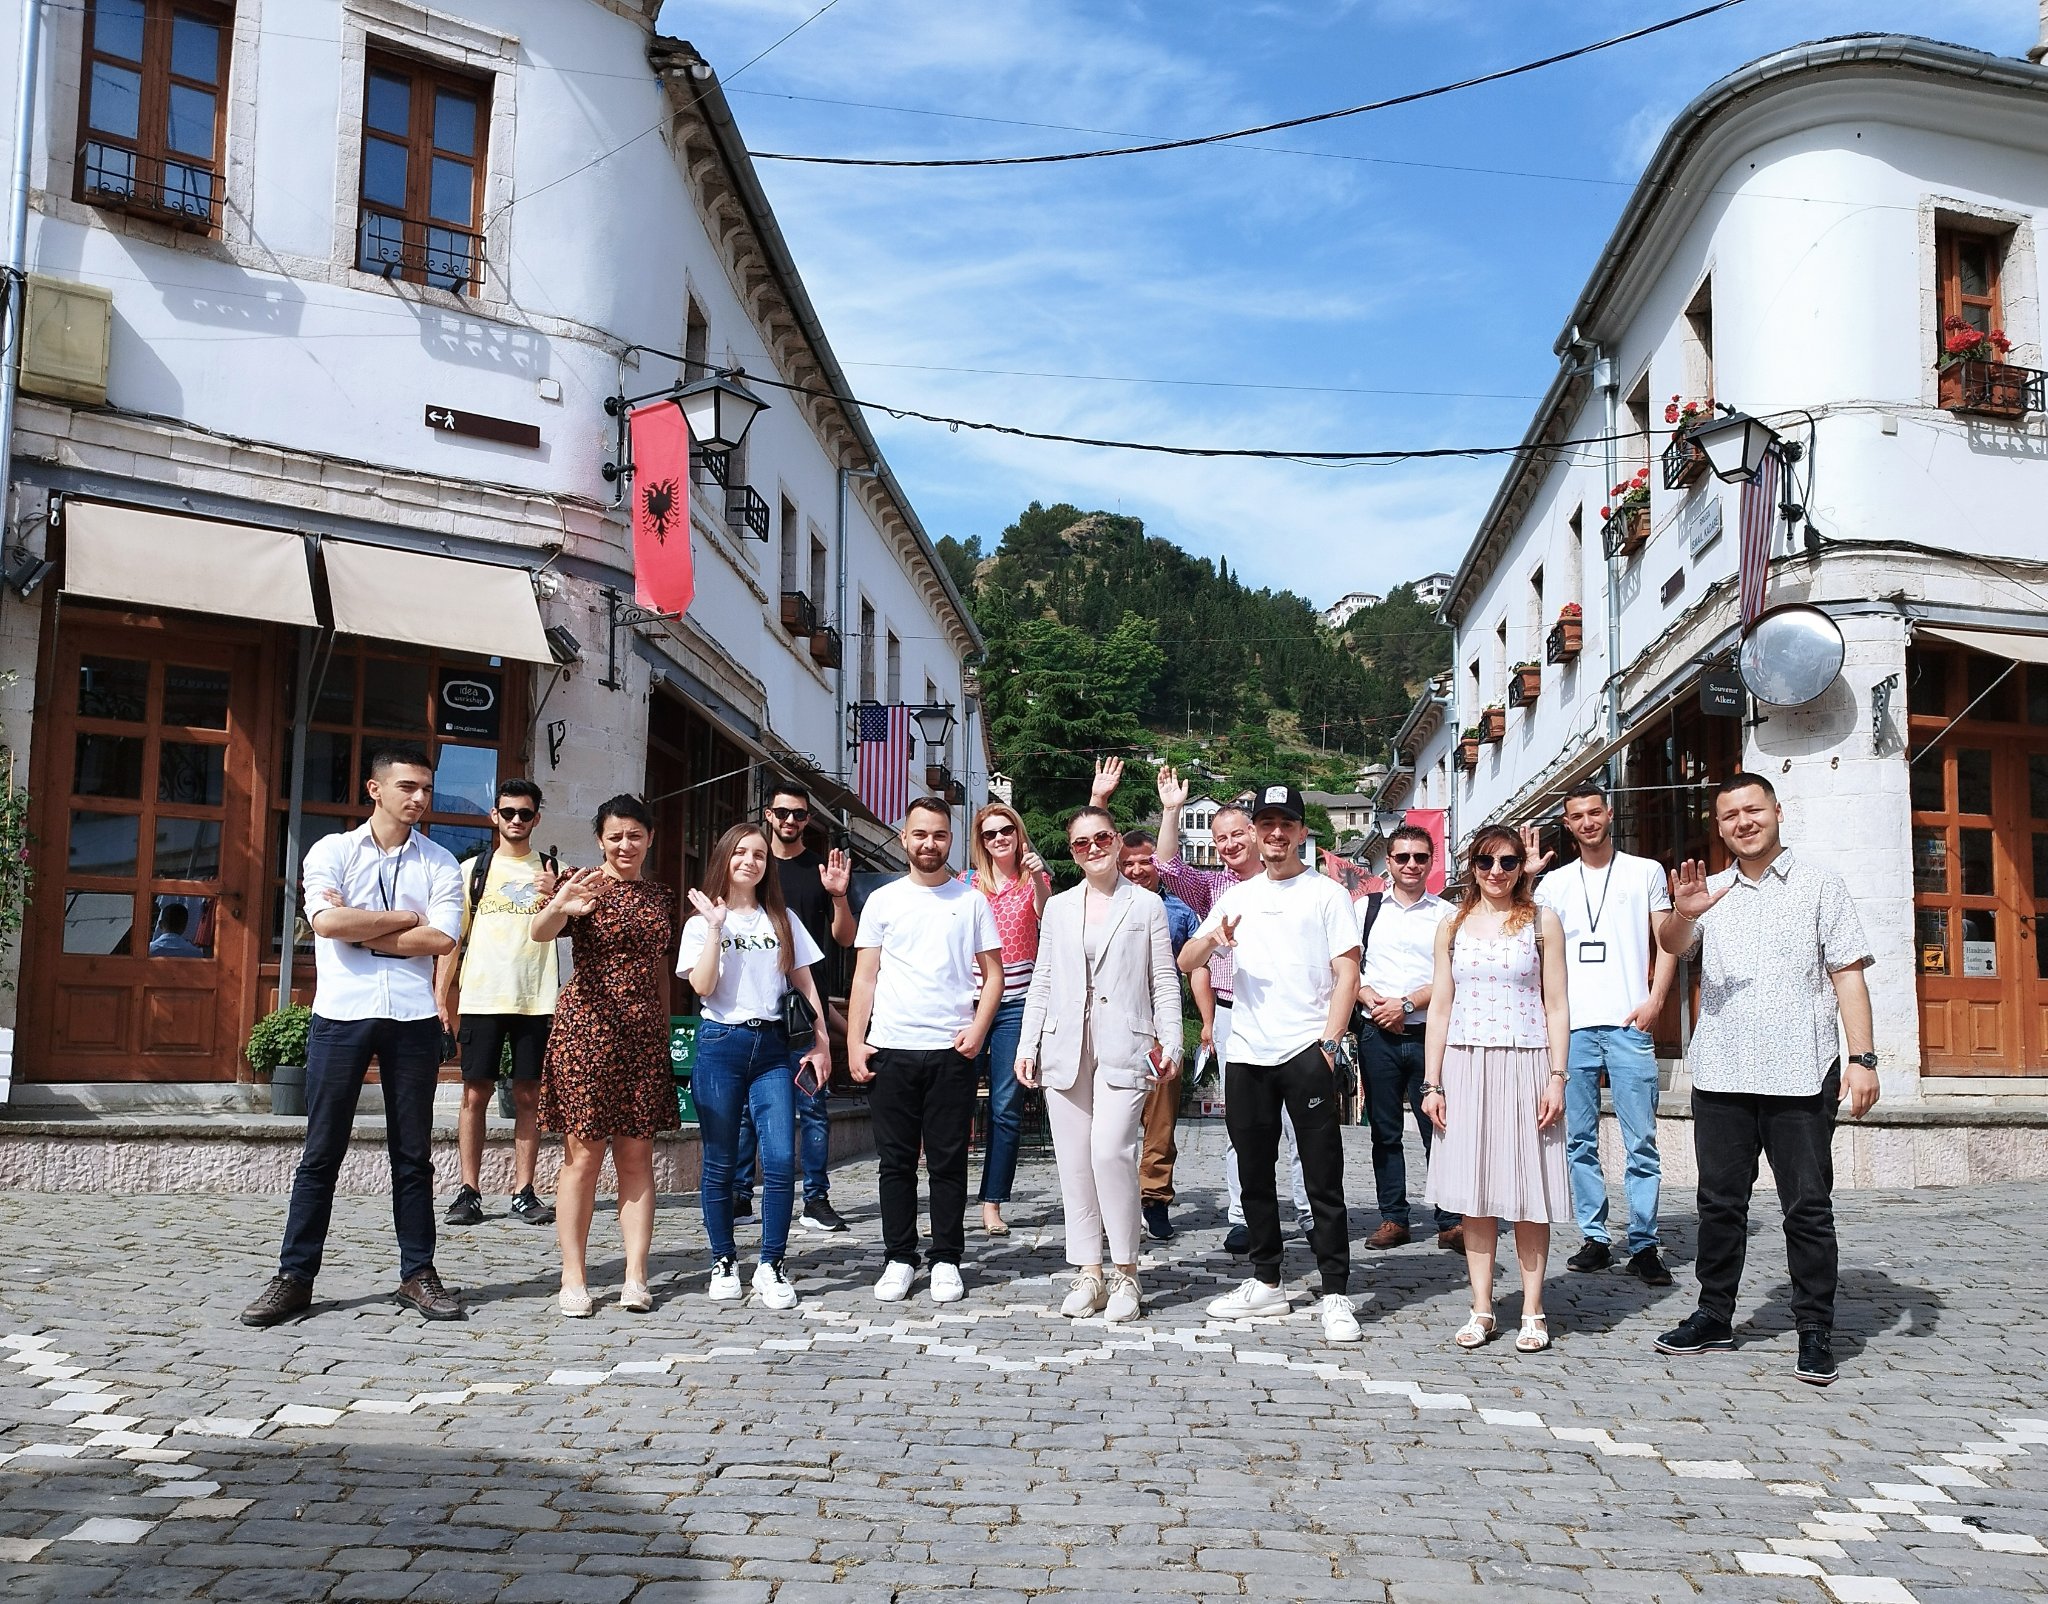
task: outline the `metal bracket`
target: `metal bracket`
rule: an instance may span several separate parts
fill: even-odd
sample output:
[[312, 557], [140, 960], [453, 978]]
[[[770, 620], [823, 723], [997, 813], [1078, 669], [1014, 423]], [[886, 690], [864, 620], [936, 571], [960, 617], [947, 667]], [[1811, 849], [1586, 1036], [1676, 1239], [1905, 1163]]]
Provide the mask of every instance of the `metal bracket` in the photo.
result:
[[566, 719], [557, 719], [549, 723], [546, 730], [549, 763], [551, 771], [559, 768], [559, 758], [566, 741], [567, 727]]
[[1873, 751], [1876, 755], [1884, 755], [1887, 744], [1887, 731], [1892, 723], [1890, 703], [1892, 696], [1900, 685], [1901, 675], [1895, 672], [1873, 685], [1871, 695], [1871, 727]]
[[672, 622], [681, 616], [626, 603], [616, 590], [606, 586], [604, 592], [607, 610], [607, 673], [598, 683], [604, 688], [614, 691], [620, 689], [617, 637], [620, 630], [651, 622]]

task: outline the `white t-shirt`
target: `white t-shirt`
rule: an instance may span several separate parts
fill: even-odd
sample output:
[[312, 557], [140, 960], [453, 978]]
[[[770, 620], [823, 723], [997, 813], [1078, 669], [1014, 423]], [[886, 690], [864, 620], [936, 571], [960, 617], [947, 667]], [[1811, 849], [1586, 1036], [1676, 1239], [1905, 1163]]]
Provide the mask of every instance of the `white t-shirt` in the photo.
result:
[[[1369, 987], [1379, 996], [1404, 998], [1432, 984], [1434, 973], [1434, 946], [1438, 927], [1456, 912], [1450, 903], [1426, 890], [1413, 905], [1405, 906], [1390, 892], [1383, 895], [1362, 955], [1361, 989]], [[1404, 1027], [1420, 1028], [1426, 1010], [1411, 1009], [1404, 1004]], [[1359, 903], [1361, 924], [1368, 903]]]
[[868, 896], [861, 913], [854, 946], [881, 950], [867, 1041], [871, 1046], [908, 1051], [932, 1051], [950, 1048], [958, 1032], [972, 1023], [979, 998], [979, 953], [1001, 953], [1001, 938], [986, 895], [961, 881], [951, 880], [927, 887], [906, 876], [881, 886]]
[[[790, 982], [780, 966], [780, 945], [773, 922], [764, 908], [728, 910], [719, 943], [719, 976], [714, 990], [700, 998], [703, 1017], [721, 1024], [738, 1024], [753, 1020], [780, 1018], [781, 999]], [[704, 953], [709, 928], [703, 916], [694, 915], [684, 923], [677, 966], [678, 975], [687, 976]], [[820, 949], [801, 923], [791, 916], [789, 920], [794, 967], [801, 971], [822, 958]]]
[[1338, 882], [1314, 872], [1303, 872], [1278, 881], [1263, 873], [1223, 890], [1200, 927], [1197, 935], [1218, 934], [1223, 918], [1239, 919], [1235, 932], [1231, 1059], [1236, 1062], [1265, 1066], [1283, 1064], [1324, 1038], [1334, 986], [1331, 959], [1360, 949], [1360, 913]]
[[1537, 886], [1536, 901], [1556, 912], [1563, 929], [1568, 978], [1570, 1025], [1572, 1029], [1621, 1026], [1648, 999], [1653, 948], [1650, 924], [1651, 913], [1672, 908], [1665, 871], [1654, 860], [1616, 851], [1606, 869], [1590, 871], [1579, 861], [1548, 873]]

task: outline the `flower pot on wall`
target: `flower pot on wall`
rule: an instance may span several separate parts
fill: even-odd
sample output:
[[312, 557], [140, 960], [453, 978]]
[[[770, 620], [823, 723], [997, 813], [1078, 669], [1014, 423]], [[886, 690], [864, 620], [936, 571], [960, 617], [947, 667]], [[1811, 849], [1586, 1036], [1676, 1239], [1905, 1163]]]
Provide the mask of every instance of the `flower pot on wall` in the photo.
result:
[[305, 1093], [306, 1070], [304, 1065], [278, 1064], [270, 1076], [271, 1098], [271, 1113], [303, 1118], [306, 1114]]
[[1491, 707], [1482, 715], [1481, 728], [1481, 739], [1485, 742], [1498, 742], [1504, 739], [1505, 731], [1505, 708]]
[[1957, 413], [2017, 420], [2026, 416], [2038, 377], [2031, 370], [2000, 362], [1960, 361], [1939, 370], [1938, 404], [1943, 408]]
[[1539, 665], [1530, 664], [1516, 666], [1511, 681], [1511, 696], [1516, 705], [1525, 707], [1534, 704], [1540, 697], [1542, 686], [1542, 672]]
[[1461, 765], [1468, 770], [1475, 769], [1479, 758], [1481, 742], [1477, 736], [1468, 736], [1461, 739], [1458, 750]]
[[1546, 653], [1548, 661], [1554, 664], [1564, 664], [1576, 660], [1583, 648], [1583, 619], [1578, 617], [1559, 618], [1547, 638]]

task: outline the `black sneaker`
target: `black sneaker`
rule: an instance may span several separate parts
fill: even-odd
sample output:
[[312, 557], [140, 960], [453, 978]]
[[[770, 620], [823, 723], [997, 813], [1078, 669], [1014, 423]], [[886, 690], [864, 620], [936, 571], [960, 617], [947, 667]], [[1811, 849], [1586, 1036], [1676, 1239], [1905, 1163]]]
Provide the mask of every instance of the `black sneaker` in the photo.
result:
[[513, 1197], [509, 1212], [512, 1217], [537, 1226], [552, 1226], [556, 1220], [556, 1212], [553, 1206], [539, 1199], [533, 1187], [529, 1185]]
[[1248, 1228], [1241, 1224], [1232, 1226], [1224, 1239], [1223, 1248], [1227, 1253], [1240, 1256], [1247, 1254], [1249, 1250], [1249, 1237]]
[[843, 1233], [849, 1230], [848, 1223], [835, 1211], [828, 1198], [805, 1200], [799, 1222], [807, 1229], [829, 1234]]
[[1169, 1217], [1169, 1205], [1164, 1202], [1151, 1202], [1143, 1204], [1142, 1210], [1146, 1231], [1154, 1240], [1165, 1241], [1173, 1239], [1177, 1233]]
[[1794, 1372], [1796, 1378], [1808, 1384], [1825, 1387], [1837, 1380], [1838, 1368], [1833, 1354], [1830, 1330], [1801, 1330], [1798, 1341], [1798, 1357]]
[[1656, 1246], [1652, 1245], [1635, 1253], [1629, 1260], [1625, 1268], [1627, 1274], [1638, 1278], [1653, 1287], [1667, 1287], [1673, 1284], [1673, 1278], [1661, 1258]]
[[753, 1199], [750, 1195], [740, 1196], [736, 1195], [733, 1200], [733, 1218], [736, 1220], [753, 1218], [754, 1213]]
[[1713, 1318], [1702, 1311], [1695, 1311], [1676, 1327], [1657, 1338], [1654, 1345], [1659, 1352], [1672, 1355], [1689, 1355], [1715, 1350], [1731, 1350], [1735, 1346], [1731, 1327], [1727, 1322]]
[[482, 1222], [484, 1215], [479, 1190], [465, 1184], [460, 1187], [444, 1216], [444, 1223], [452, 1225], [474, 1225]]
[[1575, 1272], [1586, 1273], [1596, 1272], [1608, 1268], [1612, 1262], [1611, 1246], [1603, 1241], [1587, 1239], [1578, 1251], [1567, 1260], [1567, 1268]]
[[279, 1272], [256, 1299], [240, 1315], [241, 1324], [254, 1327], [269, 1327], [308, 1310], [312, 1302], [312, 1284]]

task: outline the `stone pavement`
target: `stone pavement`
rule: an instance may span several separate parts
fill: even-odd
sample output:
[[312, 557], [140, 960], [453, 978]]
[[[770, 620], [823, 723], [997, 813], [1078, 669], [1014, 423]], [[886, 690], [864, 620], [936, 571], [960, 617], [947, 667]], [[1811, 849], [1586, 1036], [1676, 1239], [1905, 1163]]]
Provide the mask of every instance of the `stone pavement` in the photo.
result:
[[[552, 1234], [505, 1220], [444, 1234], [440, 1268], [474, 1306], [468, 1323], [428, 1326], [381, 1301], [393, 1279], [388, 1217], [375, 1198], [343, 1199], [315, 1314], [264, 1333], [234, 1323], [272, 1268], [282, 1199], [0, 1195], [0, 1599], [466, 1600], [788, 1604], [976, 1598], [1471, 1600], [1791, 1600], [1806, 1604], [1979, 1604], [2048, 1597], [2048, 1346], [2040, 1338], [2048, 1184], [1845, 1195], [1840, 1384], [1822, 1392], [1795, 1383], [1776, 1208], [1760, 1207], [1738, 1351], [1684, 1362], [1660, 1358], [1648, 1340], [1690, 1307], [1690, 1199], [1670, 1199], [1677, 1288], [1562, 1272], [1575, 1233], [1557, 1233], [1549, 1354], [1451, 1347], [1465, 1305], [1460, 1263], [1427, 1245], [1356, 1257], [1363, 1345], [1330, 1348], [1306, 1300], [1277, 1321], [1212, 1323], [1202, 1305], [1242, 1271], [1222, 1254], [1213, 1179], [1221, 1131], [1185, 1128], [1181, 1238], [1147, 1251], [1147, 1317], [1127, 1328], [1057, 1318], [1064, 1264], [1051, 1160], [1026, 1161], [1009, 1239], [971, 1235], [965, 1303], [878, 1305], [867, 1290], [879, 1266], [872, 1163], [836, 1172], [834, 1199], [855, 1223], [850, 1238], [799, 1237], [790, 1261], [805, 1303], [788, 1315], [707, 1301], [695, 1202], [669, 1201], [658, 1220], [655, 1314], [557, 1318]], [[598, 1219], [593, 1284], [614, 1292], [620, 1271], [610, 1214]], [[1349, 1132], [1353, 1196], [1371, 1194], [1364, 1132]], [[1313, 1268], [1297, 1238], [1286, 1266], [1295, 1287]], [[1378, 1222], [1369, 1207], [1352, 1211], [1356, 1242]], [[1503, 1276], [1502, 1325], [1511, 1330], [1517, 1299]]]

